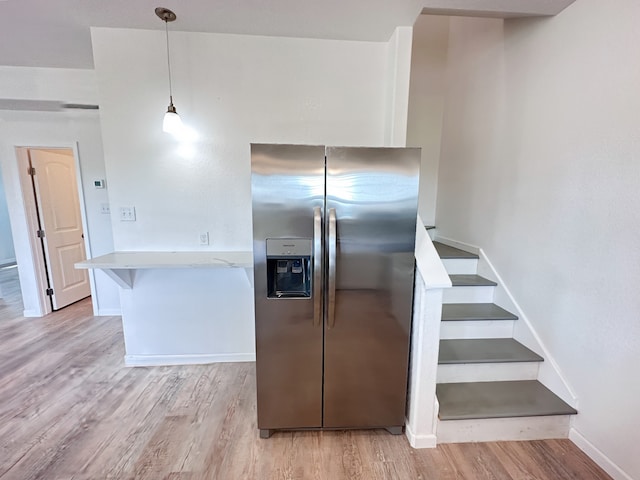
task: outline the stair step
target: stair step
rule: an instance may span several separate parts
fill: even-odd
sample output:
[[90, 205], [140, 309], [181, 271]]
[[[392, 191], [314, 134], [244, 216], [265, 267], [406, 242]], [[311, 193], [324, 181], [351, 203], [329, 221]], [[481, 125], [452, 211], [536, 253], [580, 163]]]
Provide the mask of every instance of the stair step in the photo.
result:
[[496, 418], [447, 421], [439, 420], [437, 427], [437, 444], [480, 442], [513, 441], [529, 441], [534, 440], [568, 438], [571, 421], [571, 415], [556, 415], [550, 416]]
[[512, 338], [514, 333], [515, 320], [474, 320], [472, 321], [447, 321], [441, 322], [440, 331], [440, 339], [478, 339], [501, 338]]
[[492, 303], [451, 303], [442, 305], [442, 321], [465, 321], [488, 320], [516, 320], [519, 318], [512, 313]]
[[436, 393], [440, 406], [439, 417], [442, 421], [493, 418], [525, 417], [575, 414], [578, 412], [539, 382], [534, 380], [523, 381], [476, 382], [464, 383], [446, 383], [436, 385]]
[[442, 299], [443, 304], [461, 304], [490, 303], [494, 301], [495, 286], [459, 286], [457, 287], [444, 289]]
[[497, 283], [493, 281], [479, 275], [473, 274], [453, 274], [449, 276], [454, 287], [459, 286], [463, 287], [466, 286], [497, 286]]
[[479, 259], [465, 258], [446, 258], [441, 260], [443, 265], [448, 274], [474, 274], [477, 272], [478, 264]]
[[511, 338], [492, 338], [488, 339], [453, 339], [440, 341], [439, 356], [439, 364], [495, 363], [520, 362], [539, 362], [544, 361], [542, 357], [515, 340]]
[[464, 258], [473, 259], [477, 259], [480, 257], [476, 254], [460, 249], [435, 241], [434, 240], [433, 244], [437, 252], [441, 259]]
[[478, 382], [510, 381], [533, 380], [538, 379], [540, 362], [509, 362], [505, 363], [461, 363], [441, 364], [437, 366], [436, 383], [440, 384], [451, 383]]

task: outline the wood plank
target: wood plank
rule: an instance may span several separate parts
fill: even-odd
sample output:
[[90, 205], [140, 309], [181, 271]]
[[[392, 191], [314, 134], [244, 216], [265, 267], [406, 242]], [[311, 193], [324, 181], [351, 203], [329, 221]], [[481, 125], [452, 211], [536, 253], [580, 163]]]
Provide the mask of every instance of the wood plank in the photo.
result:
[[478, 259], [479, 257], [477, 254], [460, 249], [444, 244], [440, 242], [434, 241], [433, 244], [437, 252], [441, 259], [463, 258], [468, 259]]
[[550, 415], [572, 415], [578, 412], [536, 380], [520, 380], [518, 381], [505, 381], [450, 383], [436, 384], [436, 393], [440, 404], [439, 419], [444, 420], [462, 420], [492, 418], [543, 416]]
[[491, 339], [460, 339], [440, 340], [438, 364], [490, 363], [505, 362], [539, 362], [544, 361], [542, 357], [515, 340], [510, 338]]

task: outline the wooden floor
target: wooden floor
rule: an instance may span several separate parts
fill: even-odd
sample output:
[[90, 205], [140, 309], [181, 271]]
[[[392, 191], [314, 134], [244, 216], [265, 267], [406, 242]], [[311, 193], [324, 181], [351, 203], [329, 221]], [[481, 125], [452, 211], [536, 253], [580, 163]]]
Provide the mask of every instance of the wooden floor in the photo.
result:
[[123, 340], [120, 317], [92, 317], [89, 299], [38, 320], [21, 318], [22, 308], [15, 269], [0, 270], [0, 281], [5, 297], [0, 302], [0, 480], [141, 479], [163, 480], [235, 479], [364, 479], [480, 480], [485, 479], [608, 479], [607, 475], [568, 440], [445, 445], [436, 449], [412, 450], [404, 436], [393, 436], [384, 431], [355, 431], [278, 433], [266, 441], [257, 438], [254, 363], [220, 364], [200, 366], [150, 367], [127, 368], [123, 366]]

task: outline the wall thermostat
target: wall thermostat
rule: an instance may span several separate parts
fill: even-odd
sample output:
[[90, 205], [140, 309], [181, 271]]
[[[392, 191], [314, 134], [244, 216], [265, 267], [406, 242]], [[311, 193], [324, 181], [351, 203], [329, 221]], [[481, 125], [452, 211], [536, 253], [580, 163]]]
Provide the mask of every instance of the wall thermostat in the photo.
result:
[[105, 188], [105, 180], [103, 179], [97, 179], [99, 180], [94, 180], [94, 187], [97, 188]]

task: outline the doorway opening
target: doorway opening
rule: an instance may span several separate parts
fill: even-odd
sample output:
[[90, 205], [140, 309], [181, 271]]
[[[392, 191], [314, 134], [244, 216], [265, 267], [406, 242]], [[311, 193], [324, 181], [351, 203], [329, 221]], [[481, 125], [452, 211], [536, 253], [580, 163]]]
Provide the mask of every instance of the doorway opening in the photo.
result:
[[40, 306], [43, 314], [57, 310], [90, 296], [92, 290], [88, 273], [84, 270], [75, 269], [74, 264], [86, 258], [85, 217], [83, 212], [81, 184], [77, 170], [76, 152], [71, 148], [18, 147], [17, 152], [21, 184]]

